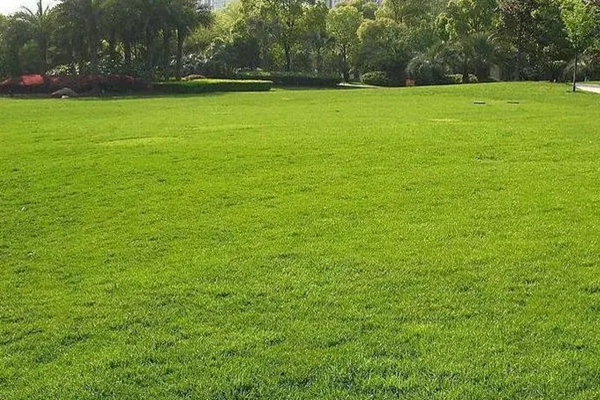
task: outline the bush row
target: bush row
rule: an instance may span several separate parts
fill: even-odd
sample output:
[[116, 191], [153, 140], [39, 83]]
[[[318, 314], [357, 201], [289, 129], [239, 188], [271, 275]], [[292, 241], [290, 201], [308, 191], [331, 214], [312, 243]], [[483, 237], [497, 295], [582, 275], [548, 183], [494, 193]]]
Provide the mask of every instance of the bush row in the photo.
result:
[[[443, 75], [429, 74], [429, 71], [420, 75], [417, 75], [415, 80], [417, 85], [434, 85], [457, 84], [463, 84], [463, 77], [461, 74]], [[389, 77], [388, 73], [384, 71], [373, 71], [365, 73], [361, 76], [361, 82], [364, 84], [376, 86], [403, 86], [403, 82], [401, 83]], [[477, 77], [473, 74], [469, 74], [469, 83], [478, 83]]]
[[215, 79], [197, 79], [199, 80], [175, 81], [163, 82], [154, 84], [154, 90], [161, 93], [176, 94], [191, 94], [202, 93], [225, 92], [245, 92], [268, 91], [272, 88], [272, 82], [265, 80], [237, 80]]
[[20, 77], [7, 79], [0, 83], [0, 93], [23, 93], [27, 94], [44, 93], [51, 93], [60, 89], [67, 87], [78, 93], [83, 93], [97, 90], [115, 93], [121, 93], [145, 90], [149, 87], [144, 81], [125, 75], [76, 75], [54, 76], [32, 75], [25, 75]]
[[264, 72], [250, 71], [248, 72], [239, 72], [233, 76], [234, 79], [247, 79], [262, 80], [264, 79], [272, 81], [274, 86], [287, 87], [308, 87], [331, 88], [336, 87], [341, 81], [340, 77], [324, 75], [316, 75], [288, 72]]
[[362, 74], [361, 81], [363, 84], [377, 86], [393, 86], [391, 81], [387, 73], [383, 71], [373, 71]]

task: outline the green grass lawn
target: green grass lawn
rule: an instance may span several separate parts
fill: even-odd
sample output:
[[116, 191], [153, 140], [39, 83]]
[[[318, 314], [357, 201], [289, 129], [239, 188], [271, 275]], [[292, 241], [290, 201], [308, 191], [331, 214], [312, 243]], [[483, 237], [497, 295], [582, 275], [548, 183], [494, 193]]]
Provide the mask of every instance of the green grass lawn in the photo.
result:
[[600, 399], [600, 96], [584, 93], [570, 94], [568, 85], [532, 84], [490, 84], [425, 88], [365, 90], [311, 90], [112, 100], [0, 100], [0, 399]]

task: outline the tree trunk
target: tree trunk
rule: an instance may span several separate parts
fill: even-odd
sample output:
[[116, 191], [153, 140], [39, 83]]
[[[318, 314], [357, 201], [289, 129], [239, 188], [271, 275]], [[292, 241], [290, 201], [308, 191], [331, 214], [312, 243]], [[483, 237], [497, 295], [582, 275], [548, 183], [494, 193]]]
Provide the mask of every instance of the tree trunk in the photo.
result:
[[124, 59], [126, 68], [128, 69], [131, 67], [132, 53], [131, 43], [128, 38], [123, 40], [124, 52]]
[[147, 55], [146, 64], [148, 79], [153, 82], [155, 76], [154, 73], [154, 59], [155, 51], [154, 47], [155, 43], [155, 39], [152, 32], [152, 28], [150, 28], [147, 22], [145, 31], [146, 41], [146, 47]]
[[572, 92], [575, 92], [576, 90], [576, 84], [577, 72], [578, 56], [578, 52], [576, 52], [575, 56], [575, 60], [573, 76], [572, 88]]
[[522, 64], [523, 44], [524, 31], [521, 27], [520, 23], [517, 29], [518, 34], [517, 45], [516, 63], [515, 80], [520, 82], [522, 79], [521, 68], [522, 70]]
[[88, 29], [88, 35], [89, 41], [88, 48], [91, 74], [98, 74], [98, 53], [99, 41], [97, 28], [94, 20], [90, 18], [88, 21], [89, 26]]
[[519, 45], [518, 45], [516, 57], [516, 64], [515, 79], [516, 81], [520, 81], [521, 79], [521, 53]]
[[48, 47], [47, 43], [44, 39], [43, 41], [40, 41], [39, 46], [40, 48], [41, 66], [42, 71], [41, 72], [42, 74], [46, 74], [47, 69], [48, 65]]
[[291, 71], [291, 48], [290, 44], [286, 41], [284, 43], [284, 48], [286, 67], [286, 71], [289, 72]]
[[343, 46], [342, 49], [342, 74], [344, 82], [348, 83], [350, 79], [348, 60], [347, 52], [345, 46]]
[[167, 30], [163, 30], [163, 52], [162, 69], [163, 69], [162, 73], [164, 74], [164, 78], [169, 78], [169, 73], [170, 57], [171, 55], [170, 50], [171, 32]]
[[485, 65], [484, 65], [477, 67], [477, 71], [476, 75], [479, 82], [485, 82], [489, 80], [490, 74], [490, 70], [489, 66]]
[[181, 81], [182, 71], [183, 46], [184, 42], [184, 36], [181, 30], [179, 28], [177, 31], [177, 46], [176, 63], [176, 67], [175, 76], [177, 81]]
[[111, 30], [110, 33], [108, 41], [109, 41], [109, 46], [110, 58], [114, 66], [118, 56], [116, 46], [117, 40], [116, 36], [116, 32], [113, 30]]
[[94, 74], [98, 74], [98, 49], [97, 40], [93, 36], [90, 40], [89, 53], [90, 51], [90, 65], [91, 73]]

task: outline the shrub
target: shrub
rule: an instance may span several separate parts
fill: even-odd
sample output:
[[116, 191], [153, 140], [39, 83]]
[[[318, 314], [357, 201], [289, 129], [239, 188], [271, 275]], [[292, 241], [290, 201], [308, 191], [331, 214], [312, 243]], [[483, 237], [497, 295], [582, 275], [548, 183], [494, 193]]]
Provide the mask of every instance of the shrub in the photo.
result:
[[237, 79], [268, 80], [272, 81], [274, 86], [289, 87], [312, 87], [329, 88], [336, 87], [341, 82], [341, 78], [336, 76], [326, 75], [307, 74], [290, 72], [266, 72], [249, 71], [245, 72], [239, 72], [233, 76]]
[[414, 79], [417, 85], [439, 85], [449, 83], [442, 65], [434, 60], [424, 56], [415, 56], [409, 63], [406, 70], [407, 74], [413, 79]]
[[[450, 74], [452, 75], [447, 75], [446, 78], [448, 79], [448, 83], [455, 84], [462, 84], [463, 82], [463, 78], [462, 74]], [[477, 83], [479, 82], [477, 77], [473, 74], [469, 74], [469, 83]]]
[[198, 74], [191, 74], [182, 78], [183, 80], [188, 81], [192, 80], [205, 79], [206, 77], [202, 75]]
[[462, 74], [451, 74], [446, 76], [450, 84], [462, 84], [462, 80], [463, 80]]
[[24, 75], [17, 78], [8, 78], [0, 83], [0, 93], [26, 93], [30, 94], [35, 93], [48, 93], [47, 85], [43, 76], [41, 75]]
[[361, 81], [363, 84], [377, 86], [392, 86], [392, 82], [389, 76], [386, 72], [382, 71], [373, 71], [362, 74]]
[[473, 74], [469, 74], [469, 83], [479, 83], [479, 80], [477, 76]]
[[191, 94], [221, 92], [234, 92], [269, 91], [272, 86], [272, 82], [263, 80], [235, 80], [213, 79], [204, 79], [200, 80], [181, 81], [177, 82], [173, 81], [154, 84], [154, 89], [158, 92], [176, 94]]

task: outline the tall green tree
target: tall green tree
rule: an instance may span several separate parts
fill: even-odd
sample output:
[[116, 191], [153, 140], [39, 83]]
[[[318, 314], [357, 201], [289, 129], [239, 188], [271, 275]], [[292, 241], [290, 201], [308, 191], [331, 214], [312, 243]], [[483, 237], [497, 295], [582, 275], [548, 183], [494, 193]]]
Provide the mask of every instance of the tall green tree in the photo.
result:
[[367, 20], [362, 23], [357, 32], [360, 41], [357, 62], [362, 72], [371, 71], [385, 71], [395, 84], [401, 84], [405, 77], [405, 70], [409, 61], [413, 56], [410, 43], [410, 31], [404, 24], [400, 24], [388, 18], [379, 18], [375, 20]]
[[174, 26], [176, 33], [177, 46], [176, 57], [176, 69], [175, 75], [177, 80], [181, 80], [182, 69], [183, 47], [186, 39], [198, 26], [207, 27], [211, 25], [213, 21], [213, 16], [208, 7], [200, 4], [193, 0], [176, 0], [174, 4]]
[[444, 13], [440, 14], [436, 20], [437, 30], [445, 45], [454, 50], [461, 65], [460, 69], [463, 76], [463, 82], [469, 82], [469, 73], [474, 70], [473, 66], [475, 57], [478, 57], [476, 44], [478, 44], [477, 36], [488, 35], [495, 29], [494, 25], [496, 13], [495, 12], [497, 5], [496, 0], [450, 0]]
[[536, 0], [499, 0], [499, 6], [498, 8], [500, 20], [500, 31], [503, 36], [515, 49], [515, 80], [522, 80], [523, 59], [527, 51], [527, 47], [530, 47], [535, 41], [535, 31], [536, 27], [534, 15], [538, 5]]
[[21, 11], [15, 13], [13, 17], [21, 21], [26, 28], [29, 38], [34, 41], [37, 47], [38, 57], [38, 73], [45, 73], [48, 66], [48, 48], [53, 29], [53, 24], [52, 15], [50, 11], [50, 7], [44, 5], [42, 0], [38, 0], [35, 9], [23, 7]]
[[487, 80], [490, 75], [490, 69], [492, 65], [497, 63], [501, 58], [501, 50], [493, 34], [485, 32], [481, 33], [476, 33], [470, 36], [468, 42], [467, 46], [470, 50], [470, 62], [474, 73], [480, 82]]
[[377, 17], [382, 18], [388, 18], [393, 20], [398, 23], [403, 23], [409, 25], [416, 25], [422, 20], [426, 19], [430, 4], [427, 0], [383, 0], [380, 8], [376, 13]]
[[5, 43], [4, 38], [4, 34], [6, 27], [6, 17], [0, 12], [0, 79], [6, 76], [8, 72], [6, 64]]
[[363, 21], [361, 14], [355, 7], [349, 6], [343, 6], [332, 9], [327, 16], [327, 32], [333, 40], [334, 45], [338, 53], [340, 70], [346, 82], [350, 80], [350, 71], [349, 56], [353, 54], [358, 43], [358, 37], [357, 32]]
[[572, 87], [572, 91], [575, 92], [576, 88], [578, 57], [591, 43], [596, 26], [596, 19], [595, 10], [590, 4], [580, 0], [563, 0], [561, 11], [561, 15], [570, 44], [571, 43], [575, 56]]
[[17, 76], [25, 72], [35, 72], [26, 68], [28, 63], [22, 55], [22, 50], [29, 40], [28, 25], [22, 20], [13, 16], [7, 16], [2, 23], [2, 31], [0, 34], [0, 45], [3, 49], [4, 69], [6, 74], [13, 76]]
[[71, 44], [78, 60], [80, 67], [80, 72], [83, 68], [85, 62], [89, 62], [89, 72], [98, 74], [99, 49], [101, 37], [103, 18], [102, 11], [103, 9], [102, 4], [104, 0], [62, 0], [57, 6], [57, 16], [59, 20], [59, 24], [67, 31], [67, 36], [71, 37]]
[[327, 30], [327, 18], [329, 14], [329, 9], [324, 2], [318, 2], [313, 5], [307, 6], [301, 22], [300, 29], [302, 33], [300, 39], [303, 49], [310, 54], [310, 61], [314, 70], [321, 72], [325, 69], [325, 53], [330, 39]]
[[147, 78], [153, 81], [156, 71], [156, 67], [160, 64], [160, 59], [158, 43], [160, 36], [165, 30], [170, 29], [169, 24], [170, 20], [169, 5], [170, 0], [137, 0], [140, 13], [140, 26], [144, 44], [145, 61]]
[[282, 48], [284, 55], [285, 71], [292, 71], [293, 53], [293, 47], [299, 43], [299, 39], [301, 35], [300, 22], [304, 14], [306, 5], [314, 4], [314, 0], [260, 0], [260, 12], [261, 16], [274, 22], [275, 26], [272, 32], [277, 37], [278, 41]]
[[280, 43], [279, 30], [279, 22], [270, 18], [266, 9], [265, 3], [261, 1], [251, 0], [241, 0], [241, 12], [243, 16], [238, 22], [246, 26], [245, 31], [257, 40], [258, 44], [261, 61], [261, 67], [265, 69], [272, 69], [275, 65], [273, 54], [273, 49]]
[[364, 19], [370, 19], [374, 20], [376, 17], [376, 13], [379, 8], [377, 2], [370, 0], [349, 0], [337, 3], [336, 7], [350, 6], [356, 8], [362, 15]]
[[[141, 42], [143, 37], [142, 26], [142, 11], [140, 2], [136, 0], [106, 0], [104, 14], [108, 22], [104, 25], [109, 32], [109, 36], [114, 35], [114, 41], [115, 49], [112, 50], [114, 55], [119, 54], [123, 61], [126, 70], [132, 70], [132, 62], [134, 55], [135, 46]], [[123, 49], [116, 50], [118, 45]]]

